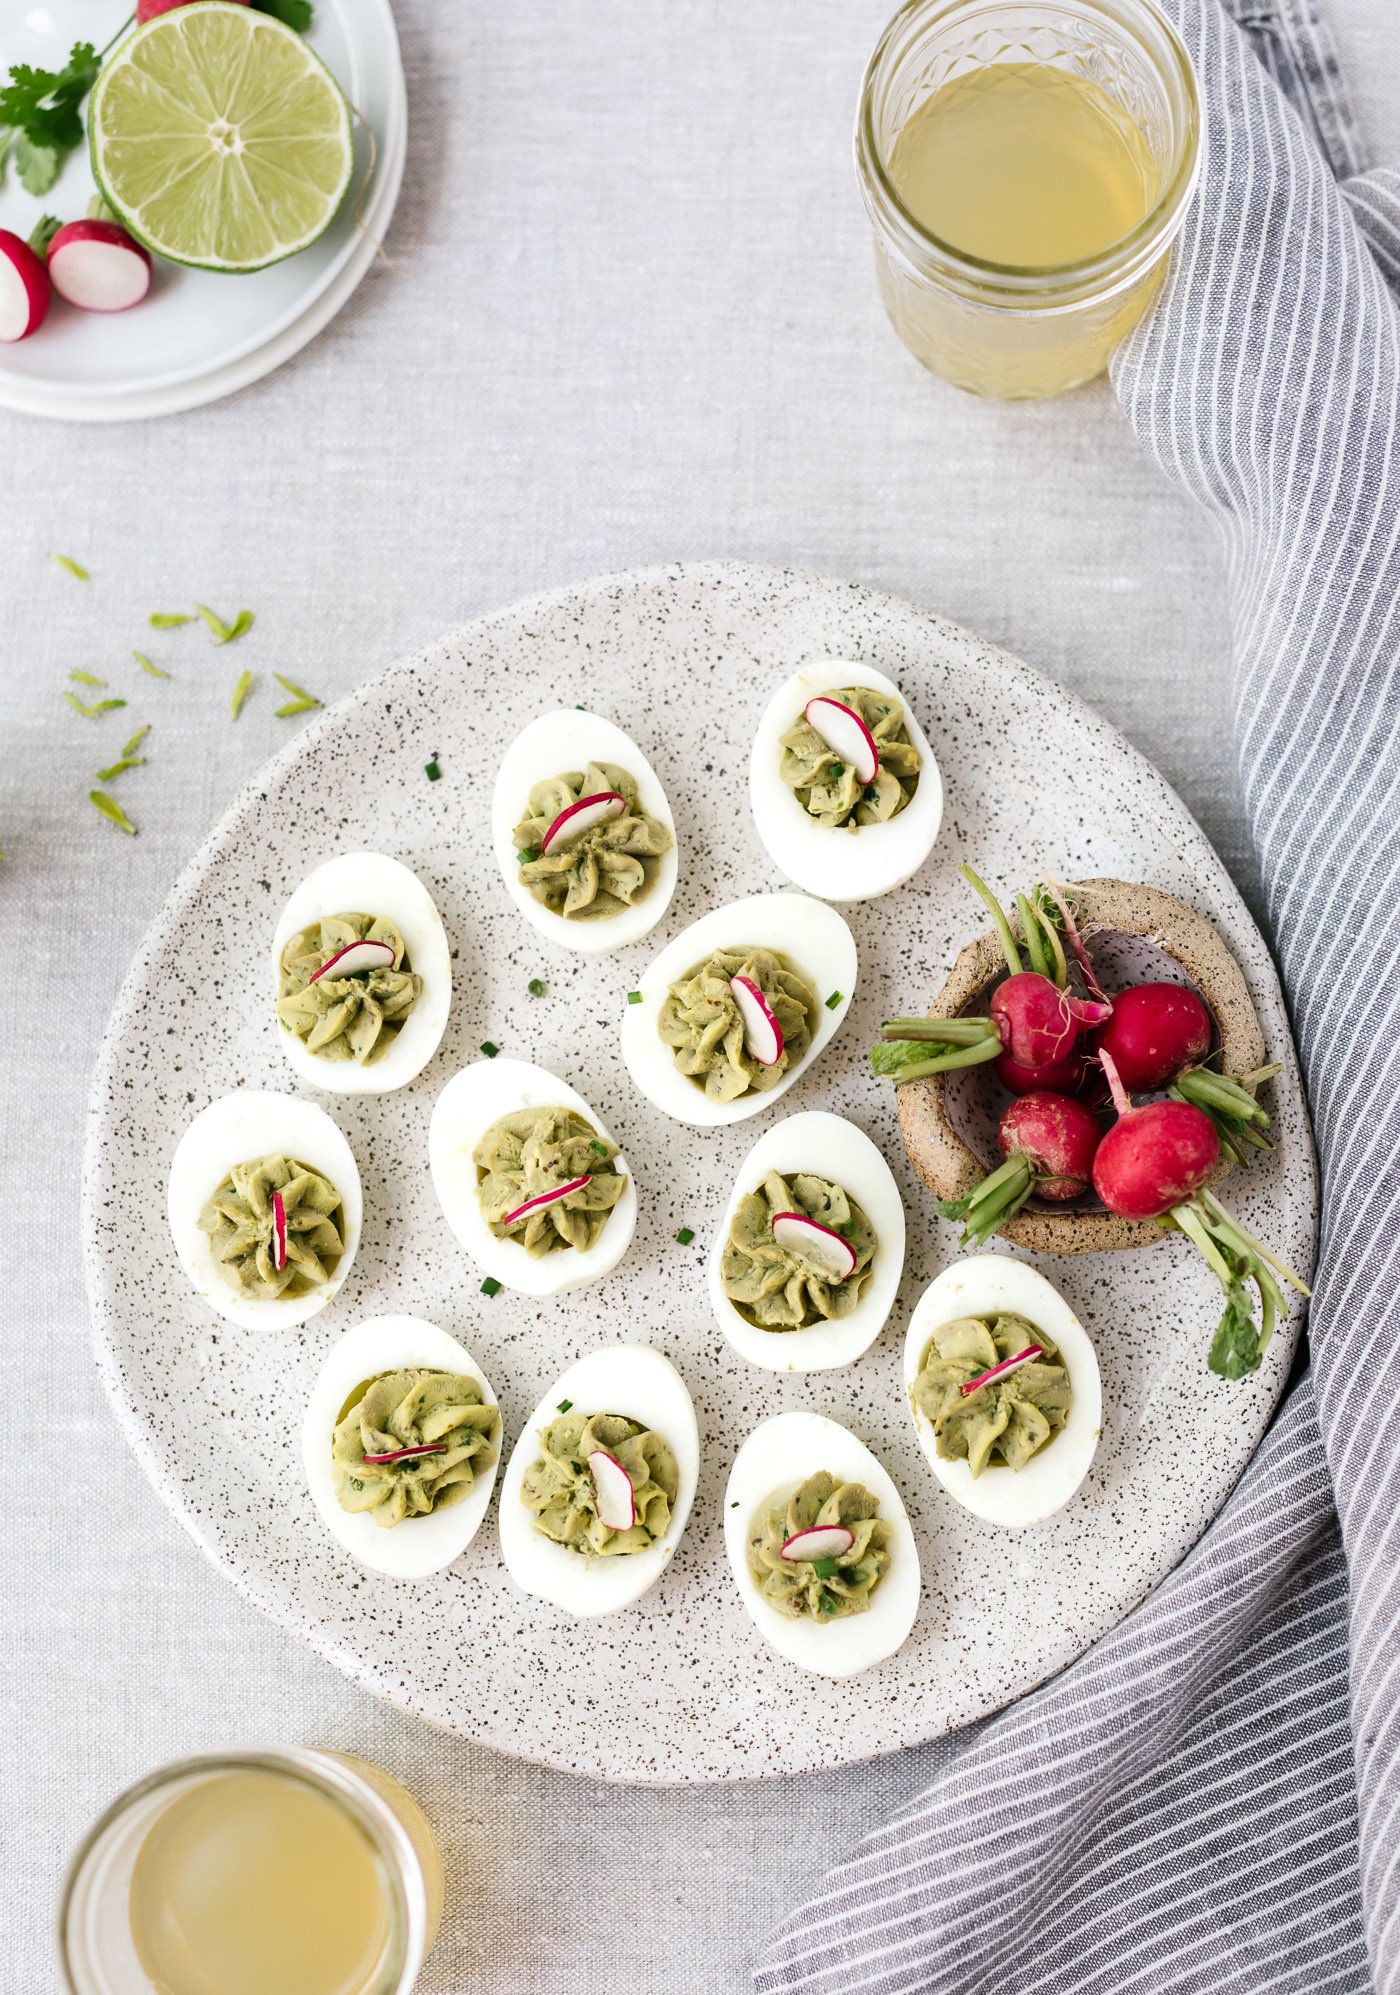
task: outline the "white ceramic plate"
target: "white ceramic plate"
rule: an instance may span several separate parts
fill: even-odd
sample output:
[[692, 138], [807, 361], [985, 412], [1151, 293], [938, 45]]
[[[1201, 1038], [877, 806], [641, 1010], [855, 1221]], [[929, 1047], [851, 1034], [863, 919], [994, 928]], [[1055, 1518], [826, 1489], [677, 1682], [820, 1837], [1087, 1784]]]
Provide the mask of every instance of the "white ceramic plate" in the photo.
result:
[[[218, 399], [266, 375], [306, 344], [342, 307], [372, 263], [393, 215], [406, 157], [407, 111], [402, 64], [389, 0], [319, 0], [311, 41], [364, 118], [355, 125], [355, 178], [344, 206], [323, 239], [301, 255], [261, 272], [233, 278], [160, 264], [150, 298], [129, 313], [106, 316], [77, 312], [56, 299], [44, 327], [30, 340], [0, 347], [0, 406], [63, 420], [113, 421], [168, 414]], [[21, 24], [6, 27], [0, 49], [2, 59], [56, 65], [80, 37], [102, 44], [131, 12], [123, 0], [50, 0], [27, 7]], [[0, 224], [27, 236], [41, 212], [81, 215], [94, 189], [85, 149], [71, 155], [55, 188], [40, 199], [24, 193], [12, 168], [0, 190]], [[377, 154], [372, 175], [366, 122], [375, 135]]]
[[[1240, 1218], [1302, 1272], [1311, 1265], [1315, 1216], [1313, 1159], [1284, 1011], [1266, 949], [1219, 861], [1166, 783], [1105, 722], [1014, 659], [913, 607], [836, 582], [746, 565], [686, 565], [610, 578], [507, 609], [449, 636], [314, 720], [244, 791], [176, 885], [125, 981], [98, 1061], [85, 1161], [83, 1235], [98, 1357], [119, 1418], [155, 1485], [205, 1551], [260, 1606], [378, 1694], [500, 1749], [595, 1775], [671, 1783], [791, 1772], [904, 1747], [983, 1715], [1047, 1678], [1111, 1627], [1178, 1561], [1219, 1507], [1258, 1441], [1289, 1371], [1296, 1314], [1253, 1380], [1227, 1385], [1204, 1367], [1220, 1291], [1181, 1238], [1128, 1254], [1041, 1263], [1094, 1336], [1103, 1373], [1104, 1432], [1089, 1479], [1068, 1508], [1030, 1531], [1006, 1532], [963, 1511], [932, 1478], [904, 1404], [899, 1339], [915, 1300], [956, 1249], [902, 1157], [890, 1090], [871, 1081], [864, 1053], [881, 1015], [925, 1001], [983, 914], [954, 868], [965, 857], [996, 887], [1023, 886], [1049, 861], [1065, 876], [1112, 873], [1176, 891], [1215, 921], [1245, 967], [1275, 1060], [1279, 1150], [1228, 1187]], [[722, 1340], [707, 1295], [706, 1254], [736, 1172], [763, 1122], [691, 1133], [658, 1113], [633, 1088], [618, 1053], [619, 1007], [660, 941], [716, 903], [780, 887], [747, 817], [748, 738], [772, 684], [823, 652], [886, 668], [926, 719], [948, 792], [947, 831], [916, 883], [849, 912], [861, 977], [842, 1036], [771, 1113], [826, 1107], [865, 1128], [891, 1159], [909, 1219], [905, 1275], [890, 1330], [856, 1366], [807, 1378], [757, 1372]], [[608, 1340], [661, 1347], [692, 1387], [702, 1439], [701, 1488], [677, 1557], [634, 1609], [584, 1630], [518, 1593], [501, 1566], [493, 1517], [454, 1567], [414, 1586], [412, 1617], [369, 1617], [303, 1486], [298, 1450], [302, 1411], [323, 1357], [346, 1325], [397, 1310], [437, 1322], [472, 1350], [499, 1392], [508, 1443], [565, 1365]], [[394, 850], [423, 877], [466, 961], [441, 1050], [410, 1088], [335, 1105], [364, 1177], [365, 1235], [345, 1291], [306, 1327], [274, 1338], [213, 1323], [163, 1242], [168, 1158], [189, 1116], [231, 1086], [286, 1086], [261, 949], [223, 919], [236, 906], [269, 929], [311, 859], [344, 844]], [[912, 1635], [890, 1663], [844, 1689], [841, 1725], [829, 1724], [830, 1689], [770, 1651], [744, 1612], [723, 1554], [723, 1485], [741, 1442], [766, 1415], [805, 1408], [837, 1418], [870, 1445], [901, 1491], [920, 1546], [925, 1596]], [[444, 1080], [486, 1041], [571, 1078], [626, 1151], [640, 1202], [630, 1255], [605, 1281], [553, 1300], [487, 1296], [443, 1219], [427, 1173], [428, 1112]], [[665, 929], [614, 957], [558, 964], [509, 901], [486, 841], [468, 864], [463, 826], [488, 826], [493, 770], [527, 711], [572, 700], [611, 714], [647, 748], [673, 806], [685, 861]], [[279, 1408], [250, 1470], [244, 1409]], [[681, 692], [700, 660], [708, 695], [697, 705]], [[207, 1012], [188, 1005], [191, 986], [218, 992]], [[1006, 781], [1016, 763], [1040, 772], [1035, 786]], [[618, 1674], [635, 1686], [618, 1723]], [[339, 780], [372, 766], [373, 785]], [[421, 773], [436, 749], [443, 780]]]

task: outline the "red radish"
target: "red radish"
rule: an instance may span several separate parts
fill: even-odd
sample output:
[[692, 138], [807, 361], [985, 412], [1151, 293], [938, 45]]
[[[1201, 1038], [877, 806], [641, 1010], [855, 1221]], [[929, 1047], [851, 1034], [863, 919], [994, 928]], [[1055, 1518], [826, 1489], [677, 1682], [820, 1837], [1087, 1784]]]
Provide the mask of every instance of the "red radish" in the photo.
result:
[[[0, 229], [0, 343], [16, 343], [34, 334], [45, 321], [51, 300], [51, 280], [43, 258], [31, 244], [8, 229]], [[42, 221], [36, 235], [46, 228]]]
[[878, 750], [872, 733], [860, 715], [844, 703], [826, 695], [809, 700], [804, 710], [806, 720], [827, 746], [851, 767], [860, 783], [868, 784], [874, 781], [879, 769]]
[[799, 1212], [786, 1211], [774, 1214], [771, 1224], [772, 1236], [779, 1247], [817, 1266], [828, 1281], [843, 1283], [855, 1270], [857, 1259], [855, 1251], [842, 1235]]
[[391, 1452], [379, 1454], [365, 1454], [362, 1458], [366, 1464], [375, 1465], [390, 1464], [405, 1460], [410, 1460], [437, 1455], [448, 1451], [444, 1443], [409, 1447]]
[[1023, 971], [1008, 977], [994, 992], [988, 1008], [1005, 1050], [1018, 1065], [1031, 1068], [1050, 1066], [1068, 1058], [1083, 1030], [1107, 1023], [1112, 1013], [1108, 1004], [1077, 999], [1039, 972]]
[[746, 976], [738, 975], [730, 978], [730, 990], [743, 1023], [745, 1049], [759, 1065], [776, 1066], [783, 1056], [784, 1036], [778, 1020], [758, 984]]
[[1003, 1087], [1012, 1094], [1023, 1095], [1035, 1091], [1047, 1091], [1069, 1095], [1077, 1094], [1086, 1081], [1086, 1061], [1077, 1049], [1064, 1059], [1041, 1067], [1024, 1066], [1003, 1051], [994, 1062], [996, 1073]]
[[1101, 1123], [1085, 1104], [1070, 1096], [1046, 1091], [1028, 1093], [1009, 1104], [998, 1125], [998, 1144], [1005, 1161], [961, 1200], [938, 1202], [942, 1216], [964, 1220], [963, 1247], [982, 1244], [1018, 1213], [1032, 1195], [1058, 1203], [1082, 1196], [1091, 1183], [1095, 1155], [1103, 1134]]
[[960, 1385], [959, 1390], [962, 1397], [966, 1398], [990, 1382], [1043, 1355], [1043, 1347], [1033, 1345], [1000, 1362], [982, 1374]]
[[588, 1465], [594, 1481], [596, 1511], [600, 1521], [610, 1530], [623, 1531], [632, 1527], [636, 1517], [633, 1487], [626, 1470], [612, 1455], [602, 1450], [594, 1450], [588, 1457]]
[[328, 977], [342, 978], [394, 966], [396, 952], [392, 946], [380, 940], [358, 940], [347, 945], [334, 954], [309, 980], [312, 985]]
[[627, 807], [625, 798], [617, 792], [607, 791], [580, 798], [555, 817], [540, 842], [540, 856], [550, 856], [561, 846], [573, 842], [598, 825], [623, 815]]
[[1219, 1161], [1220, 1143], [1214, 1124], [1202, 1110], [1184, 1101], [1165, 1100], [1134, 1107], [1127, 1095], [1111, 1054], [1100, 1054], [1119, 1119], [1101, 1141], [1093, 1161], [1093, 1183], [1108, 1210], [1129, 1219], [1154, 1219], [1191, 1200]]
[[[136, 25], [141, 25], [150, 20], [183, 5], [190, 4], [190, 0], [137, 0], [135, 15]], [[234, 0], [234, 4], [247, 4], [247, 0]]]
[[83, 219], [63, 225], [54, 235], [48, 249], [48, 267], [53, 286], [67, 302], [80, 309], [103, 313], [123, 312], [141, 302], [149, 291], [152, 274], [151, 254], [116, 221], [108, 219]]
[[279, 1272], [285, 1267], [287, 1256], [287, 1221], [285, 1204], [280, 1191], [273, 1191], [272, 1198], [273, 1230], [272, 1235], [272, 1255], [274, 1268]]
[[789, 1562], [838, 1557], [850, 1551], [855, 1541], [853, 1533], [845, 1526], [832, 1525], [811, 1527], [794, 1534], [782, 1544], [780, 1556]]
[[584, 1188], [590, 1183], [590, 1175], [584, 1174], [557, 1188], [532, 1198], [504, 1216], [500, 1224], [509, 1227], [530, 1214], [548, 1207]]
[[1164, 980], [1135, 985], [1115, 995], [1112, 1016], [1096, 1035], [1094, 1049], [1108, 1052], [1116, 1066], [1123, 1085], [1129, 1094], [1154, 1093], [1169, 1086], [1179, 1074], [1203, 1060], [1211, 1048], [1212, 1020], [1206, 1005], [1194, 991]]

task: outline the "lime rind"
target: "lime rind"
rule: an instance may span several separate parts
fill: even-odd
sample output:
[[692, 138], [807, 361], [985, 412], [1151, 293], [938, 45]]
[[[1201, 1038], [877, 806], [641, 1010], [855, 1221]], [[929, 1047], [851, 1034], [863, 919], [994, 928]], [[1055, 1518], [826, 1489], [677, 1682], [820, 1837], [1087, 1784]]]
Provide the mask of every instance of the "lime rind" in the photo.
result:
[[239, 274], [269, 267], [307, 248], [324, 234], [345, 200], [354, 171], [351, 109], [330, 71], [300, 36], [273, 17], [227, 0], [197, 0], [140, 26], [113, 52], [95, 86], [89, 113], [90, 150], [97, 187], [132, 235], [161, 258], [187, 267]]

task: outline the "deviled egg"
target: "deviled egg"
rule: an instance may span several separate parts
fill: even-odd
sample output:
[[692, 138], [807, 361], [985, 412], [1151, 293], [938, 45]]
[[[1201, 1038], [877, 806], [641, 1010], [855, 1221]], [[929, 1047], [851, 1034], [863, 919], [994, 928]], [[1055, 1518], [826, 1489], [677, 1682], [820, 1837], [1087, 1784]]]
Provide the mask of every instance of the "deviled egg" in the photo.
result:
[[942, 780], [931, 747], [909, 705], [891, 680], [874, 668], [848, 660], [828, 659], [809, 664], [778, 688], [758, 724], [750, 757], [750, 800], [758, 833], [773, 862], [798, 886], [831, 901], [865, 900], [887, 893], [911, 877], [929, 856], [940, 829], [943, 806]]
[[465, 1550], [484, 1519], [495, 1483], [503, 1439], [495, 1392], [473, 1357], [449, 1333], [415, 1316], [389, 1315], [364, 1321], [338, 1337], [321, 1368], [307, 1406], [302, 1433], [304, 1469], [313, 1501], [333, 1536], [361, 1563], [393, 1577], [420, 1578], [447, 1566]]
[[920, 1567], [914, 1535], [895, 1484], [869, 1449], [841, 1424], [813, 1412], [790, 1412], [764, 1420], [743, 1444], [734, 1462], [725, 1495], [725, 1548], [746, 1609], [769, 1644], [789, 1660], [819, 1675], [846, 1678], [885, 1659], [901, 1646], [912, 1629], [920, 1599]]
[[500, 1056], [471, 1063], [452, 1077], [436, 1100], [429, 1129], [429, 1157], [434, 1184], [452, 1230], [491, 1282], [534, 1296], [555, 1295], [599, 1278], [617, 1265], [630, 1243], [636, 1222], [637, 1196], [627, 1163], [606, 1129], [578, 1092], [549, 1072], [530, 1063]]
[[581, 1618], [603, 1616], [631, 1604], [661, 1576], [684, 1530], [698, 1480], [699, 1444], [694, 1408], [683, 1380], [663, 1354], [647, 1347], [620, 1345], [597, 1350], [571, 1365], [548, 1391], [518, 1439], [503, 1475], [499, 1515], [500, 1543], [506, 1566], [517, 1585]]
[[679, 876], [675, 826], [666, 795], [649, 761], [628, 735], [610, 720], [579, 707], [545, 713], [528, 725], [508, 749], [497, 774], [492, 807], [492, 839], [508, 894], [532, 926], [566, 948], [591, 955], [608, 952], [641, 938], [662, 920]]
[[843, 1022], [857, 981], [857, 953], [851, 932], [837, 911], [804, 895], [784, 892], [746, 898], [713, 910], [690, 925], [663, 948], [626, 997], [621, 1034], [623, 1055], [635, 1084], [657, 1108], [685, 1123], [710, 1127], [743, 1120], [778, 1099], [819, 1056]]
[[709, 1290], [716, 1318], [727, 1341], [746, 1359], [774, 1371], [822, 1371], [851, 1362], [869, 1347], [884, 1325], [899, 1288], [905, 1253], [905, 1217], [900, 1194], [884, 1157], [862, 1130], [826, 1110], [791, 1115], [764, 1134], [745, 1157], [716, 1231], [708, 1263]]
[[1074, 1496], [1090, 1467], [1102, 1426], [1101, 1379], [1092, 1340], [1053, 1285], [1029, 1265], [1007, 1255], [990, 1254], [959, 1260], [931, 1283], [913, 1312], [905, 1342], [904, 1377], [917, 1436], [938, 1481], [967, 1509], [992, 1522], [1015, 1527], [1033, 1524], [1058, 1511]]
[[316, 867], [292, 894], [274, 930], [272, 972], [279, 1042], [296, 1073], [314, 1087], [339, 1094], [381, 1094], [413, 1080], [438, 1050], [451, 1005], [451, 960], [444, 926], [432, 897], [412, 870], [387, 855], [365, 851], [344, 853]]
[[296, 1326], [323, 1308], [347, 1279], [359, 1242], [362, 1217], [361, 1182], [348, 1142], [327, 1114], [313, 1103], [273, 1092], [241, 1090], [208, 1104], [188, 1127], [173, 1153], [168, 1190], [168, 1217], [180, 1261], [199, 1293], [219, 1314], [247, 1328], [275, 1330]]

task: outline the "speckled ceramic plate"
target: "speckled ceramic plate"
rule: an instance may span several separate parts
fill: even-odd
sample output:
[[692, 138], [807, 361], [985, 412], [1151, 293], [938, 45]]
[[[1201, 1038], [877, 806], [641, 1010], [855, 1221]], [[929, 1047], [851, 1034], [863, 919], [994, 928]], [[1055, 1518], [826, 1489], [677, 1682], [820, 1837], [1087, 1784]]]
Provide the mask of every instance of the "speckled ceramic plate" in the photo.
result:
[[[891, 1004], [911, 1010], [936, 989], [981, 912], [954, 870], [963, 857], [1004, 888], [1056, 870], [1146, 880], [1182, 896], [1214, 920], [1245, 967], [1274, 1059], [1279, 1150], [1229, 1186], [1238, 1213], [1301, 1271], [1311, 1264], [1316, 1205], [1311, 1148], [1280, 993], [1263, 943], [1217, 858], [1168, 785], [1109, 726], [1024, 665], [913, 607], [835, 581], [726, 563], [632, 573], [538, 599], [476, 622], [378, 677], [314, 722], [242, 794], [179, 881], [133, 965], [108, 1028], [95, 1081], [85, 1165], [84, 1238], [98, 1358], [124, 1429], [156, 1486], [197, 1542], [249, 1598], [379, 1695], [506, 1751], [608, 1778], [671, 1782], [783, 1774], [891, 1750], [964, 1724], [1038, 1684], [1109, 1629], [1179, 1560], [1223, 1501], [1262, 1433], [1290, 1366], [1297, 1315], [1252, 1381], [1230, 1386], [1204, 1368], [1220, 1292], [1181, 1238], [1129, 1254], [1040, 1262], [1096, 1338], [1106, 1427], [1088, 1483], [1067, 1510], [1032, 1531], [1002, 1532], [957, 1508], [928, 1472], [902, 1399], [900, 1343], [914, 1300], [954, 1253], [954, 1229], [934, 1217], [902, 1155], [890, 1091], [868, 1079], [863, 1050]], [[630, 1084], [617, 1044], [624, 994], [655, 947], [714, 903], [781, 886], [748, 818], [748, 737], [775, 683], [823, 652], [872, 662], [903, 686], [935, 746], [948, 794], [935, 856], [905, 889], [846, 912], [860, 946], [861, 982], [843, 1034], [781, 1109], [829, 1108], [853, 1119], [885, 1148], [907, 1201], [909, 1232], [905, 1283], [885, 1333], [852, 1368], [813, 1376], [767, 1374], [746, 1365], [718, 1334], [706, 1292], [705, 1251], [755, 1124], [689, 1134], [654, 1111]], [[551, 1379], [600, 1340], [650, 1341], [680, 1366], [699, 1412], [703, 1475], [688, 1533], [660, 1583], [630, 1612], [586, 1626], [516, 1592], [503, 1569], [492, 1518], [452, 1568], [415, 1584], [367, 1576], [325, 1531], [300, 1473], [301, 1412], [324, 1354], [349, 1324], [396, 1310], [432, 1319], [469, 1346], [499, 1390], [508, 1447]], [[294, 1087], [277, 1043], [262, 946], [286, 897], [318, 858], [357, 845], [396, 853], [429, 884], [454, 944], [454, 1006], [441, 1051], [409, 1089], [383, 1098], [325, 1098], [354, 1148], [365, 1186], [364, 1235], [351, 1281], [322, 1315], [286, 1336], [244, 1332], [214, 1319], [183, 1277], [163, 1219], [168, 1160], [191, 1114], [233, 1086]], [[837, 1417], [865, 1439], [898, 1482], [920, 1540], [925, 1596], [911, 1639], [893, 1659], [845, 1684], [835, 1724], [829, 1685], [795, 1670], [762, 1644], [734, 1590], [723, 1548], [721, 1497], [737, 1446], [764, 1415], [804, 1407]], [[626, 1150], [642, 1197], [635, 1240], [620, 1268], [599, 1285], [549, 1301], [480, 1294], [480, 1277], [444, 1222], [428, 1173], [427, 1129], [435, 1093], [485, 1039], [577, 1085]], [[665, 924], [643, 943], [599, 961], [562, 953], [526, 925], [508, 900], [490, 850], [491, 785], [502, 750], [538, 710], [576, 701], [614, 715], [650, 756], [673, 804], [681, 845], [680, 884]]]

